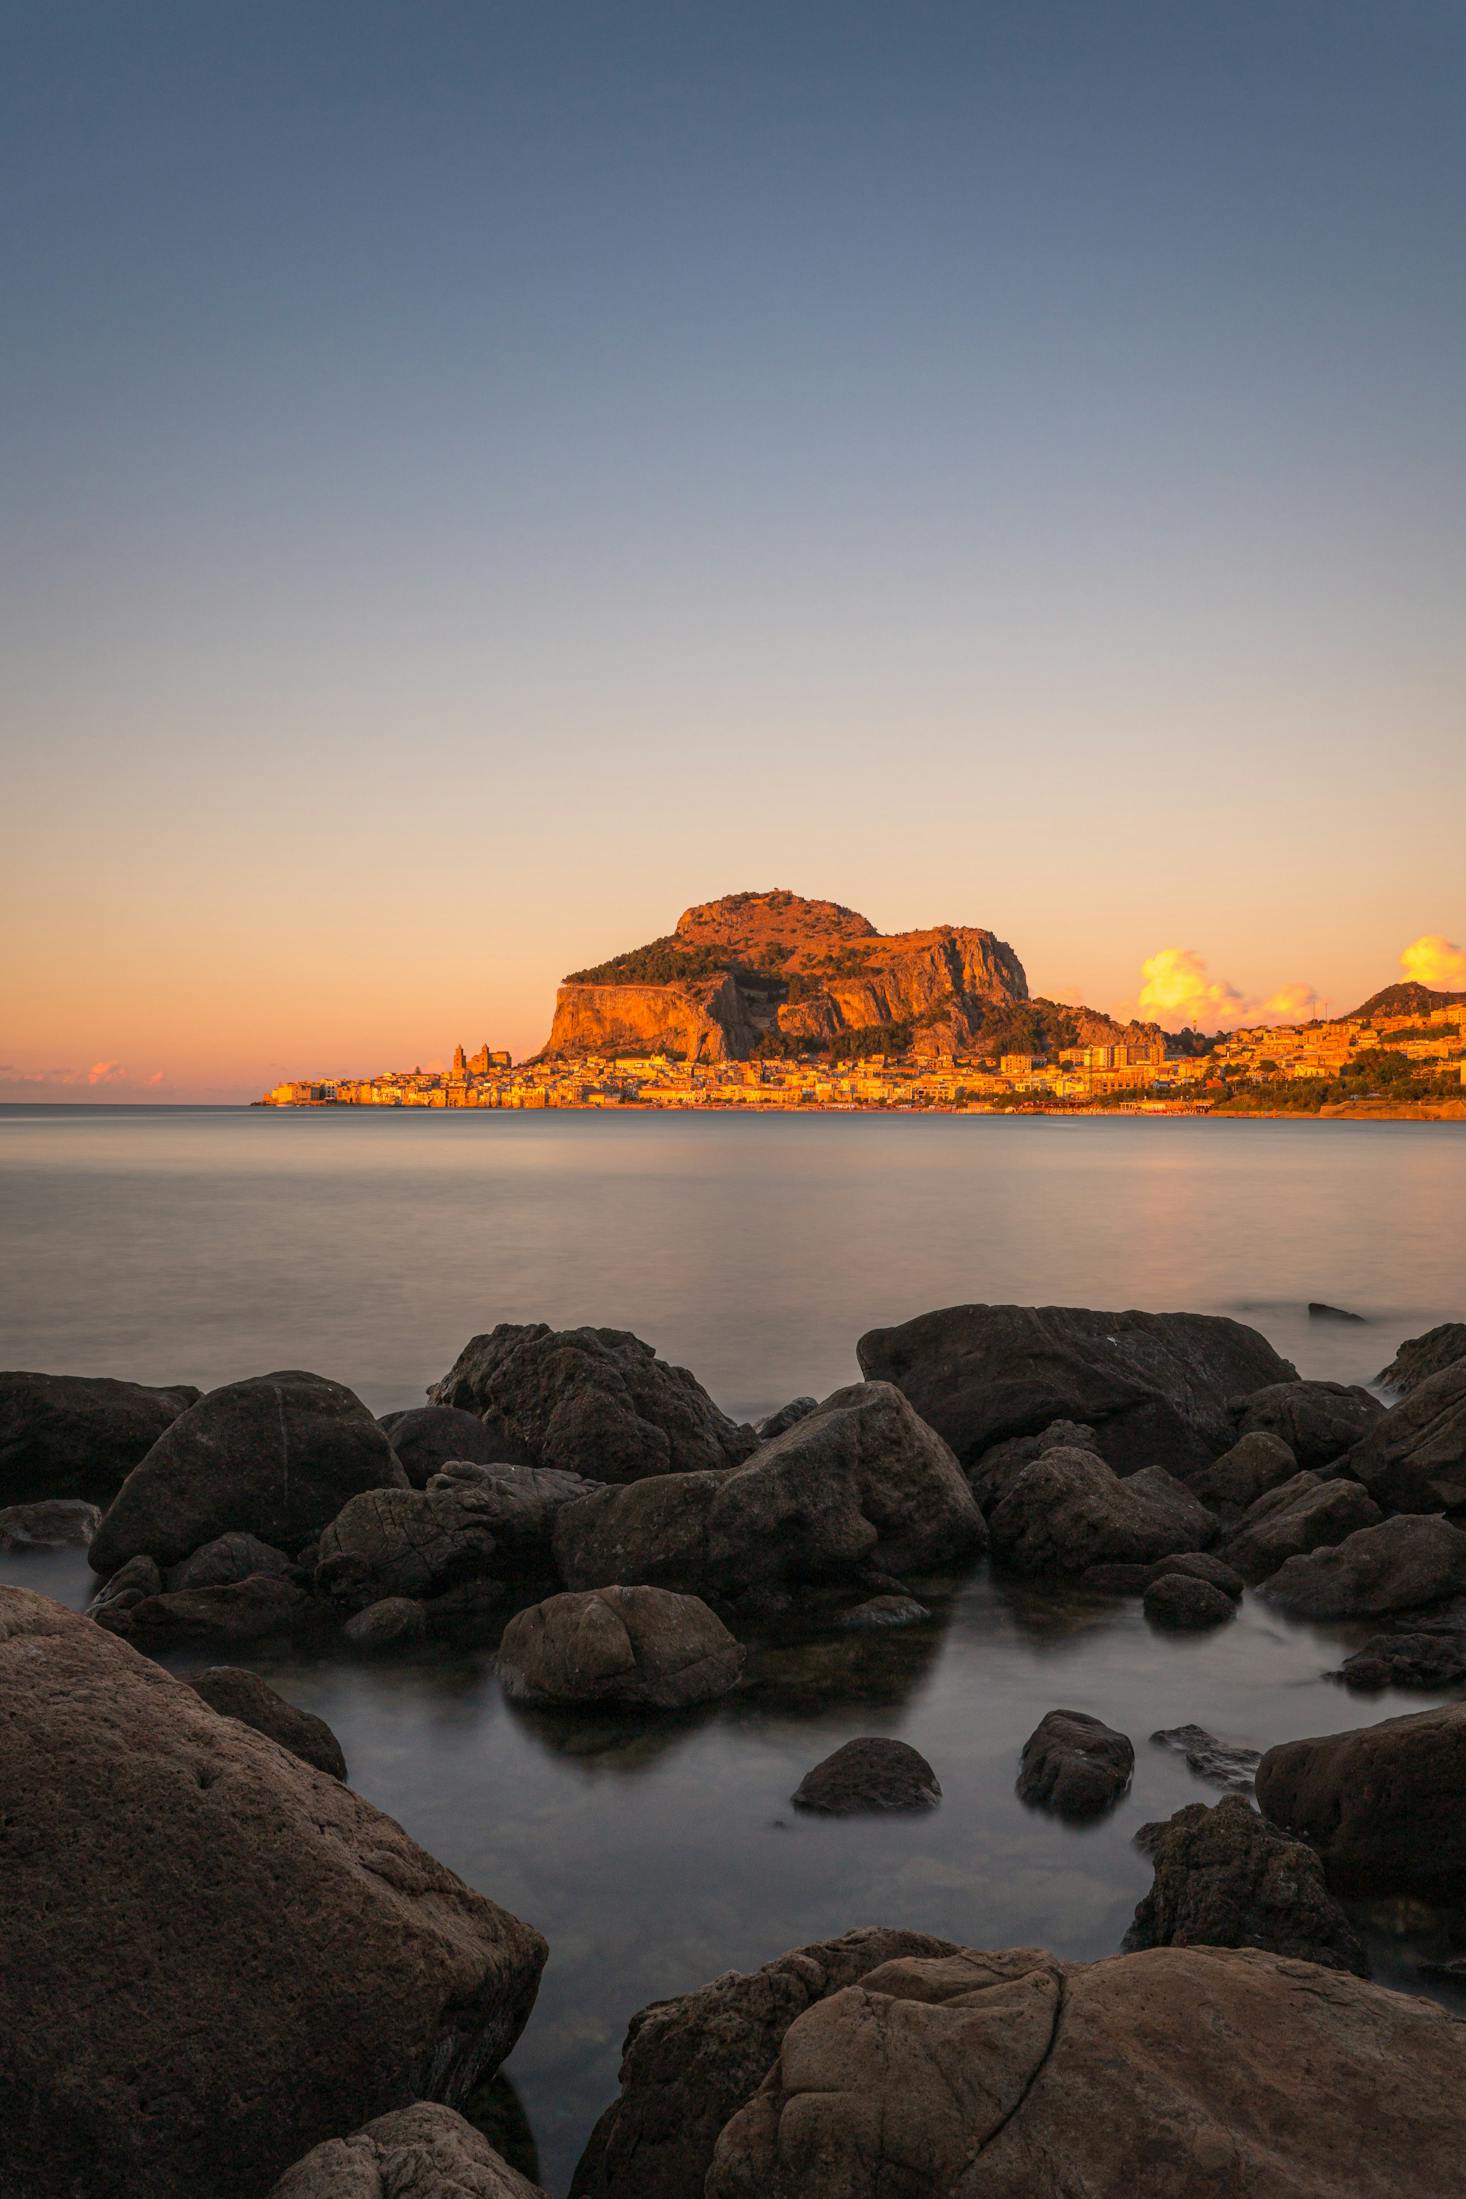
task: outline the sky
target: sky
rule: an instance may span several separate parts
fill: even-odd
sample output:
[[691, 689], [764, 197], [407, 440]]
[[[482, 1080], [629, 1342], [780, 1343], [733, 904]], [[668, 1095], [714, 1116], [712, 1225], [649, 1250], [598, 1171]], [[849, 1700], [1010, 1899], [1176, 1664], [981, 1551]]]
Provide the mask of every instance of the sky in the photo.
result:
[[901, 0], [901, 5], [619, 0], [10, 1], [0, 49], [0, 649], [5, 767], [0, 1098], [249, 1098], [280, 1077], [443, 1062], [456, 1041], [536, 1048], [561, 974], [669, 930], [684, 905], [743, 888], [785, 887], [857, 906], [881, 928], [985, 924], [1017, 948], [1036, 992], [1215, 1025], [1325, 1001], [1338, 1011], [1414, 967], [1461, 976], [1466, 923], [1466, 13], [1456, 0]]

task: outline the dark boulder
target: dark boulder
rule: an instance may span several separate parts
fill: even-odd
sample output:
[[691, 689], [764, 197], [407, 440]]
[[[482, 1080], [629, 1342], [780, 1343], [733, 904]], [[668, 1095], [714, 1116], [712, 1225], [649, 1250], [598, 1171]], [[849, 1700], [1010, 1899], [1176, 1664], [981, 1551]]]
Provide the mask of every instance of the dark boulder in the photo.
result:
[[151, 1558], [140, 1556], [129, 1560], [100, 1585], [87, 1606], [87, 1614], [105, 1625], [102, 1613], [111, 1612], [114, 1622], [145, 1599], [160, 1596], [164, 1585], [161, 1571]]
[[313, 1600], [298, 1583], [262, 1573], [239, 1581], [147, 1596], [131, 1603], [113, 1599], [93, 1604], [92, 1613], [98, 1624], [152, 1649], [192, 1640], [242, 1641], [289, 1633], [300, 1627], [313, 1613]]
[[1318, 1619], [1370, 1617], [1437, 1603], [1466, 1587], [1466, 1532], [1435, 1515], [1399, 1515], [1352, 1534], [1339, 1544], [1289, 1559], [1265, 1584], [1268, 1598], [1295, 1615]]
[[428, 1609], [421, 1601], [403, 1596], [392, 1596], [370, 1604], [354, 1613], [345, 1622], [342, 1630], [346, 1639], [357, 1649], [374, 1650], [411, 1644], [422, 1639], [428, 1631]]
[[1272, 1576], [1290, 1559], [1320, 1547], [1334, 1544], [1360, 1529], [1377, 1524], [1381, 1516], [1378, 1506], [1358, 1484], [1348, 1480], [1322, 1481], [1316, 1473], [1305, 1472], [1259, 1498], [1243, 1516], [1234, 1535], [1223, 1545], [1222, 1557], [1249, 1583], [1255, 1584]]
[[508, 1461], [516, 1454], [478, 1415], [447, 1405], [427, 1405], [397, 1411], [381, 1416], [378, 1423], [387, 1435], [411, 1486], [425, 1489], [434, 1474], [453, 1461], [491, 1464]]
[[102, 1518], [97, 1505], [79, 1499], [48, 1499], [0, 1509], [0, 1552], [30, 1547], [88, 1547]]
[[1022, 1748], [1016, 1792], [1025, 1803], [1073, 1820], [1088, 1820], [1111, 1808], [1128, 1789], [1133, 1774], [1134, 1750], [1129, 1738], [1088, 1713], [1059, 1709], [1047, 1713]]
[[1245, 1586], [1241, 1576], [1229, 1565], [1207, 1552], [1183, 1552], [1142, 1563], [1097, 1565], [1086, 1568], [1080, 1577], [1082, 1586], [1108, 1594], [1126, 1596], [1142, 1596], [1156, 1580], [1167, 1574], [1180, 1574], [1208, 1584], [1234, 1601], [1240, 1600]]
[[800, 1395], [790, 1400], [786, 1404], [757, 1423], [756, 1432], [759, 1442], [769, 1441], [784, 1433], [817, 1408], [819, 1400], [812, 1395]]
[[0, 1762], [6, 1909], [0, 2005], [7, 2080], [0, 2087], [0, 2157], [6, 2194], [27, 2199], [255, 2199], [311, 2146], [405, 2099], [459, 2096], [509, 2051], [530, 2012], [546, 1950], [538, 1934], [455, 1877], [368, 1803], [235, 1719], [219, 1716], [191, 1689], [80, 1615], [22, 1590], [0, 1590], [0, 1692], [6, 1731]]
[[1202, 1501], [1215, 1508], [1245, 1512], [1258, 1498], [1296, 1477], [1300, 1465], [1292, 1449], [1281, 1437], [1257, 1428], [1242, 1435], [1228, 1451], [1201, 1471], [1188, 1476], [1188, 1484]]
[[270, 1574], [282, 1578], [300, 1579], [302, 1571], [287, 1554], [247, 1532], [234, 1531], [205, 1544], [168, 1572], [165, 1583], [170, 1591], [226, 1585], [247, 1579], [254, 1574]]
[[1404, 1632], [1377, 1635], [1346, 1659], [1341, 1669], [1331, 1675], [1352, 1689], [1372, 1692], [1391, 1688], [1414, 1689], [1445, 1692], [1466, 1685], [1466, 1643], [1460, 1636], [1423, 1632]]
[[626, 1483], [648, 1476], [728, 1468], [746, 1458], [758, 1442], [753, 1430], [724, 1416], [689, 1371], [659, 1360], [651, 1347], [627, 1331], [594, 1328], [554, 1331], [545, 1324], [503, 1324], [469, 1342], [450, 1372], [428, 1392], [433, 1402], [471, 1411], [514, 1447], [497, 1455], [536, 1465], [563, 1468], [603, 1482]]
[[1308, 1842], [1321, 1854], [1330, 1882], [1346, 1894], [1413, 1894], [1426, 1901], [1451, 1902], [1466, 1894], [1466, 1704], [1451, 1704], [1341, 1733], [1286, 1742], [1265, 1753], [1255, 1782], [1260, 1806], [1270, 1819]]
[[108, 1499], [169, 1426], [201, 1393], [191, 1386], [156, 1388], [123, 1380], [11, 1371], [0, 1373], [0, 1504], [57, 1496]]
[[315, 1578], [318, 1591], [349, 1608], [359, 1609], [389, 1597], [427, 1597], [491, 1570], [497, 1543], [481, 1494], [472, 1484], [441, 1480], [428, 1489], [388, 1488], [367, 1490], [351, 1498], [320, 1536]]
[[1229, 1795], [1214, 1805], [1196, 1802], [1181, 1808], [1167, 1822], [1144, 1827], [1137, 1839], [1154, 1863], [1154, 1885], [1138, 1906], [1124, 1941], [1125, 1952], [1163, 1946], [1251, 1947], [1367, 1977], [1365, 1954], [1345, 1915], [1327, 1891], [1322, 1864], [1310, 1848], [1270, 1827], [1240, 1795]]
[[1325, 1302], [1312, 1301], [1306, 1306], [1309, 1319], [1363, 1325], [1367, 1317]]
[[949, 1449], [890, 1385], [866, 1382], [840, 1391], [738, 1467], [719, 1473], [665, 1475], [603, 1490], [562, 1508], [555, 1523], [554, 1558], [561, 1576], [571, 1588], [646, 1583], [726, 1596], [787, 1582], [863, 1578], [873, 1569], [898, 1576], [962, 1562], [983, 1548], [983, 1518]]
[[1366, 1388], [1332, 1382], [1300, 1380], [1266, 1386], [1238, 1402], [1238, 1434], [1242, 1438], [1254, 1433], [1270, 1434], [1288, 1445], [1302, 1470], [1313, 1470], [1331, 1465], [1363, 1437], [1385, 1408]]
[[1172, 1631], [1198, 1631], [1213, 1628], [1236, 1617], [1236, 1603], [1226, 1592], [1210, 1583], [1186, 1574], [1171, 1572], [1158, 1576], [1143, 1593], [1143, 1608], [1146, 1616], [1155, 1626]]
[[870, 1598], [842, 1612], [838, 1622], [842, 1630], [854, 1632], [872, 1632], [918, 1624], [930, 1618], [930, 1610], [914, 1598], [901, 1594], [886, 1594]]
[[994, 1510], [989, 1523], [994, 1558], [1024, 1573], [1079, 1573], [1094, 1565], [1145, 1563], [1165, 1555], [1194, 1550], [1212, 1538], [1216, 1520], [1184, 1486], [1158, 1467], [1120, 1478], [1097, 1454], [1059, 1447], [1045, 1454], [1024, 1469]]
[[1348, 1455], [1348, 1470], [1389, 1510], [1420, 1512], [1466, 1508], [1466, 1357], [1417, 1382], [1401, 1401], [1384, 1413]]
[[934, 1769], [916, 1749], [899, 1740], [882, 1737], [859, 1737], [846, 1743], [806, 1773], [791, 1799], [796, 1807], [809, 1812], [828, 1815], [919, 1810], [936, 1807], [942, 1791]]
[[498, 1569], [549, 1563], [555, 1520], [562, 1507], [605, 1486], [562, 1469], [510, 1464], [477, 1465], [458, 1462], [434, 1476], [430, 1488], [460, 1486], [473, 1489], [477, 1507], [493, 1534], [503, 1562]]
[[482, 2134], [450, 2107], [420, 2102], [378, 2118], [346, 2138], [332, 2138], [312, 2150], [276, 2184], [267, 2199], [549, 2199], [547, 2194], [509, 2165]]
[[234, 1530], [244, 1530], [277, 1547], [293, 1550], [335, 1517], [349, 1498], [367, 1487], [405, 1486], [405, 1477], [387, 1438], [362, 1403], [345, 1387], [312, 1374], [292, 1371], [243, 1380], [212, 1391], [179, 1416], [130, 1474], [105, 1516], [90, 1553], [94, 1570], [106, 1574], [141, 1552], [165, 1566], [180, 1562], [205, 1543]]
[[498, 1653], [498, 1669], [505, 1692], [512, 1699], [542, 1703], [639, 1705], [663, 1709], [681, 1708], [725, 1694], [738, 1683], [746, 1653], [716, 1616], [699, 1598], [652, 1587], [612, 1586], [583, 1592], [559, 1594], [516, 1614], [505, 1628]]
[[1057, 1448], [1095, 1450], [1095, 1431], [1090, 1426], [1059, 1419], [1038, 1434], [1011, 1437], [985, 1451], [967, 1472], [974, 1495], [985, 1515], [1000, 1501], [1025, 1467], [1047, 1452]]
[[1204, 1465], [1230, 1445], [1234, 1435], [1227, 1401], [1273, 1383], [1296, 1380], [1296, 1371], [1255, 1331], [1227, 1318], [1199, 1315], [973, 1305], [946, 1308], [862, 1337], [858, 1346], [859, 1365], [868, 1377], [895, 1382], [968, 1467], [1004, 1438], [1040, 1432], [1058, 1418], [1091, 1425], [1095, 1449], [1119, 1472], [1155, 1465], [1181, 1470]]
[[210, 1668], [189, 1677], [188, 1683], [218, 1715], [232, 1717], [281, 1745], [304, 1762], [343, 1782], [348, 1775], [344, 1755], [332, 1730], [323, 1719], [288, 1702], [260, 1676], [246, 1669], [220, 1666]]
[[1192, 1773], [1210, 1784], [1243, 1794], [1252, 1789], [1261, 1752], [1244, 1744], [1222, 1739], [1192, 1722], [1170, 1729], [1161, 1729], [1150, 1734], [1150, 1741], [1182, 1756]]
[[1466, 1322], [1449, 1322], [1438, 1325], [1422, 1335], [1402, 1343], [1394, 1359], [1376, 1378], [1380, 1385], [1407, 1396], [1423, 1382], [1466, 1359]]

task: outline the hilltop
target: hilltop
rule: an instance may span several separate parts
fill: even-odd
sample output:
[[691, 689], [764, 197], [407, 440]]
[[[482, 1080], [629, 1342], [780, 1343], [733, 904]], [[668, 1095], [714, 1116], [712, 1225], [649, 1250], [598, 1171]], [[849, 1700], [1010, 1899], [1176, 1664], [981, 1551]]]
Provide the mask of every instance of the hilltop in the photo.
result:
[[1437, 1010], [1466, 1004], [1466, 992], [1435, 990], [1416, 980], [1393, 983], [1372, 996], [1343, 1020], [1356, 1021], [1378, 1016], [1426, 1015]]

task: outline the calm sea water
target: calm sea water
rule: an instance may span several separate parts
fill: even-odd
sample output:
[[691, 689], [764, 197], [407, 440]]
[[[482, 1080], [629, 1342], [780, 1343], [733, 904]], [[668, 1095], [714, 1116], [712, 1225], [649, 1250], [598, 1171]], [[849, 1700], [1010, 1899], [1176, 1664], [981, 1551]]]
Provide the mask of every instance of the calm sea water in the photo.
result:
[[[416, 1401], [471, 1334], [503, 1318], [627, 1325], [694, 1371], [740, 1416], [852, 1379], [862, 1329], [965, 1298], [1224, 1311], [1252, 1320], [1309, 1375], [1370, 1379], [1404, 1336], [1466, 1312], [1466, 1133], [1452, 1125], [898, 1117], [771, 1119], [14, 1109], [0, 1112], [0, 1196], [7, 1251], [0, 1314], [4, 1364], [207, 1384], [288, 1364], [346, 1380], [377, 1410]], [[1040, 1941], [1071, 1957], [1113, 1952], [1149, 1879], [1136, 1827], [1213, 1792], [1146, 1737], [1186, 1720], [1258, 1746], [1421, 1708], [1432, 1696], [1349, 1697], [1322, 1676], [1361, 1635], [1288, 1623], [1250, 1596], [1236, 1623], [1200, 1640], [1155, 1637], [1136, 1606], [1016, 1588], [983, 1572], [930, 1589], [931, 1623], [888, 1638], [772, 1637], [755, 1648], [747, 1690], [699, 1715], [624, 1721], [529, 1714], [502, 1701], [488, 1654], [424, 1650], [370, 1663], [286, 1649], [253, 1660], [289, 1695], [328, 1717], [346, 1749], [354, 1786], [472, 1882], [538, 1924], [553, 1950], [538, 2008], [511, 2066], [550, 2190], [562, 2193], [591, 2121], [612, 2093], [625, 2019], [643, 2003], [860, 1922], [903, 1923], [987, 1946]], [[1012, 1794], [1018, 1749], [1044, 1711], [1059, 1704], [1095, 1711], [1131, 1734], [1139, 1753], [1133, 1793], [1103, 1825], [1078, 1832], [1026, 1811]], [[860, 1732], [899, 1734], [924, 1750], [944, 1785], [942, 1808], [915, 1818], [824, 1823], [795, 1817], [787, 1798], [808, 1765]], [[1466, 1948], [1466, 1920], [1387, 1906], [1360, 1916], [1383, 1980], [1444, 1993], [1419, 1964]], [[73, 1553], [0, 1560], [0, 1576], [81, 1602], [90, 1579]], [[1304, 1307], [1319, 1297], [1366, 1316], [1364, 1325], [1310, 1322]]]

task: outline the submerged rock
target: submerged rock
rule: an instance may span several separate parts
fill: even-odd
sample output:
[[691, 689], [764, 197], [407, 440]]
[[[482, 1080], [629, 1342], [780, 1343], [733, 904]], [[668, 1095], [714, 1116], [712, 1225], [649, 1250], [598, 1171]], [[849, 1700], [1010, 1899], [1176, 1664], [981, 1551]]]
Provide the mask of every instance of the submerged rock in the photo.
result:
[[0, 1551], [32, 1547], [88, 1547], [102, 1518], [99, 1507], [83, 1500], [51, 1499], [0, 1509]]
[[1310, 1848], [1270, 1827], [1240, 1795], [1229, 1795], [1214, 1805], [1193, 1802], [1176, 1812], [1167, 1822], [1144, 1827], [1137, 1839], [1154, 1862], [1154, 1886], [1138, 1906], [1124, 1942], [1125, 1951], [1165, 1946], [1253, 1947], [1367, 1977], [1365, 1954], [1347, 1918], [1327, 1891], [1322, 1864]]
[[187, 1683], [218, 1715], [234, 1718], [291, 1751], [298, 1759], [343, 1782], [347, 1776], [346, 1760], [334, 1734], [325, 1720], [287, 1701], [260, 1676], [245, 1669], [220, 1666], [191, 1675]]
[[452, 1406], [431, 1404], [397, 1411], [381, 1416], [378, 1424], [387, 1435], [412, 1488], [424, 1489], [435, 1474], [454, 1461], [489, 1464], [509, 1461], [514, 1455], [515, 1446], [475, 1414]]
[[1269, 1433], [1289, 1446], [1301, 1470], [1317, 1470], [1331, 1465], [1365, 1435], [1385, 1409], [1378, 1398], [1363, 1387], [1324, 1381], [1300, 1380], [1267, 1386], [1238, 1402], [1238, 1435], [1244, 1439], [1252, 1433]]
[[1266, 1583], [1267, 1598], [1298, 1616], [1322, 1619], [1380, 1615], [1436, 1603], [1466, 1587], [1466, 1533], [1438, 1516], [1399, 1515], [1350, 1535], [1343, 1542], [1289, 1559]]
[[1347, 1893], [1405, 1893], [1444, 1903], [1466, 1894], [1466, 1704], [1451, 1704], [1341, 1733], [1283, 1743], [1265, 1753], [1257, 1771], [1257, 1799], [1268, 1818], [1306, 1840], [1321, 1854], [1330, 1882]]
[[422, 1601], [402, 1596], [393, 1596], [374, 1602], [359, 1610], [346, 1620], [342, 1632], [354, 1648], [370, 1650], [411, 1643], [424, 1637], [428, 1628], [428, 1612]]
[[545, 2192], [511, 2167], [476, 2129], [450, 2107], [421, 2102], [377, 2118], [349, 2137], [326, 2140], [290, 2169], [269, 2194], [267, 2199], [549, 2199]]
[[1325, 1302], [1312, 1301], [1306, 1306], [1309, 1319], [1363, 1325], [1367, 1317]]
[[1046, 1453], [1021, 1472], [991, 1515], [990, 1528], [994, 1558], [1026, 1573], [1079, 1573], [1096, 1564], [1148, 1562], [1168, 1554], [1194, 1550], [1212, 1537], [1215, 1519], [1184, 1486], [1158, 1467], [1120, 1478], [1097, 1454], [1061, 1448]]
[[833, 1815], [927, 1809], [937, 1806], [942, 1791], [930, 1763], [916, 1750], [900, 1740], [881, 1737], [862, 1737], [847, 1742], [807, 1773], [792, 1797], [795, 1806], [808, 1812]]
[[233, 1718], [218, 1716], [194, 1691], [81, 1616], [23, 1590], [0, 1590], [0, 1690], [6, 1721], [0, 1776], [6, 1887], [6, 1960], [0, 1967], [0, 2026], [6, 2041], [7, 2081], [0, 2089], [0, 2148], [6, 2190], [18, 2199], [144, 2194], [154, 2199], [255, 2199], [312, 2145], [405, 2097], [454, 2096], [508, 2053], [531, 2010], [546, 1949], [537, 1932], [465, 1885], [364, 1800]]
[[1447, 1322], [1401, 1344], [1394, 1359], [1376, 1378], [1379, 1383], [1403, 1395], [1409, 1395], [1425, 1381], [1466, 1359], [1466, 1322]]
[[163, 1592], [163, 1578], [160, 1570], [151, 1558], [140, 1556], [128, 1561], [102, 1583], [87, 1606], [87, 1614], [102, 1624], [109, 1623], [102, 1615], [109, 1612], [115, 1622], [146, 1598], [156, 1597]]
[[153, 1595], [125, 1604], [114, 1599], [93, 1605], [92, 1615], [99, 1624], [157, 1648], [192, 1639], [239, 1641], [292, 1632], [313, 1612], [312, 1598], [297, 1583], [274, 1576], [257, 1574], [240, 1581]]
[[0, 1504], [54, 1497], [109, 1498], [175, 1419], [199, 1398], [199, 1390], [185, 1385], [157, 1388], [126, 1381], [17, 1371], [0, 1372]]
[[505, 1693], [513, 1699], [545, 1703], [642, 1705], [663, 1709], [681, 1708], [725, 1694], [739, 1682], [745, 1651], [701, 1599], [651, 1587], [612, 1586], [590, 1591], [557, 1595], [516, 1614], [506, 1627], [499, 1647], [498, 1668]]
[[1047, 1713], [1023, 1747], [1016, 1790], [1022, 1801], [1070, 1819], [1089, 1819], [1112, 1807], [1130, 1786], [1135, 1752], [1129, 1738], [1088, 1713], [1059, 1709]]
[[1224, 1590], [1201, 1579], [1178, 1572], [1166, 1572], [1157, 1577], [1144, 1591], [1143, 1606], [1146, 1617], [1157, 1626], [1175, 1631], [1199, 1631], [1223, 1624], [1236, 1616], [1236, 1603]]
[[1170, 1729], [1161, 1729], [1151, 1734], [1150, 1741], [1182, 1755], [1192, 1773], [1212, 1784], [1237, 1792], [1251, 1791], [1261, 1751], [1246, 1745], [1218, 1738], [1199, 1725], [1189, 1723]]
[[1256, 1584], [1274, 1575], [1288, 1560], [1320, 1547], [1332, 1546], [1358, 1530], [1377, 1524], [1381, 1516], [1378, 1506], [1358, 1484], [1348, 1480], [1324, 1481], [1310, 1470], [1260, 1497], [1243, 1516], [1235, 1534], [1223, 1546], [1222, 1557], [1249, 1583]]
[[902, 1594], [883, 1594], [866, 1600], [843, 1612], [838, 1622], [843, 1631], [870, 1632], [918, 1624], [930, 1618], [930, 1610], [911, 1596]]
[[1207, 1583], [1235, 1601], [1242, 1597], [1245, 1585], [1240, 1575], [1222, 1560], [1206, 1552], [1182, 1552], [1139, 1564], [1107, 1564], [1087, 1567], [1081, 1577], [1081, 1585], [1107, 1594], [1143, 1596], [1152, 1583], [1167, 1574], [1179, 1574]]
[[1346, 1659], [1341, 1669], [1327, 1676], [1339, 1679], [1348, 1687], [1363, 1691], [1376, 1691], [1394, 1687], [1444, 1691], [1466, 1685], [1466, 1641], [1448, 1634], [1410, 1632], [1377, 1635]]
[[1466, 1356], [1413, 1384], [1407, 1395], [1378, 1419], [1348, 1455], [1348, 1468], [1384, 1508], [1406, 1512], [1428, 1512], [1466, 1507]]

